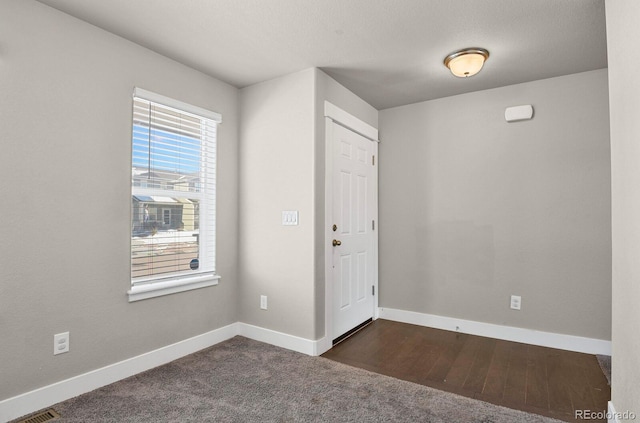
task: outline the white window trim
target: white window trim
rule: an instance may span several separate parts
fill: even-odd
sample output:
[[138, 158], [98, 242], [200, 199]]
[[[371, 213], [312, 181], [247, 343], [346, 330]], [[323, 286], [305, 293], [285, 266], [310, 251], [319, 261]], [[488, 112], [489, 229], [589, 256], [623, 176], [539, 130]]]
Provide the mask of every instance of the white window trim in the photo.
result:
[[[152, 283], [145, 283], [132, 286], [127, 293], [129, 302], [133, 302], [166, 295], [197, 289], [212, 286], [218, 285], [221, 276], [215, 273], [206, 272], [187, 277], [181, 276], [174, 276], [162, 281], [156, 281]], [[220, 114], [167, 97], [136, 87], [134, 87], [133, 97], [141, 98], [152, 102], [161, 104], [210, 119], [218, 124], [222, 123], [222, 117]]]
[[134, 286], [127, 292], [129, 300], [129, 302], [133, 302], [150, 298], [167, 295], [210, 286], [218, 285], [220, 279], [220, 275], [210, 273], [208, 274], [201, 274], [190, 277], [182, 277], [178, 279], [174, 278], [161, 282], [156, 282], [148, 284], [143, 284]]
[[222, 123], [222, 116], [218, 113], [186, 103], [167, 97], [136, 87], [135, 86], [133, 96], [141, 98], [152, 102], [161, 104], [203, 117], [210, 119], [219, 124]]

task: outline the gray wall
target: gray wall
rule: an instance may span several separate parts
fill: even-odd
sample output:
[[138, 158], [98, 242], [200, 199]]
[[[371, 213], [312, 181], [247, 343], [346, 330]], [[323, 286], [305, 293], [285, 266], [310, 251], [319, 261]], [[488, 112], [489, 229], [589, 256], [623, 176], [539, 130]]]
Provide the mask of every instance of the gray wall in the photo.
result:
[[[610, 153], [606, 70], [588, 72], [441, 99], [380, 111], [380, 306], [490, 323], [609, 340], [611, 335], [611, 307]], [[534, 120], [515, 123], [504, 122], [505, 107], [532, 103], [535, 109]], [[509, 298], [513, 294], [522, 296], [522, 311], [509, 310]]]
[[[324, 335], [324, 100], [330, 101], [370, 124], [377, 126], [377, 111], [317, 68], [299, 72], [240, 89], [240, 272], [241, 276], [240, 295], [241, 321], [250, 324], [312, 340], [321, 339]], [[299, 210], [299, 226], [281, 226], [281, 214], [282, 210]], [[260, 310], [259, 295], [268, 295], [268, 310]]]
[[634, 50], [640, 33], [638, 18], [640, 14], [640, 3], [635, 0], [607, 0], [606, 4], [610, 102], [612, 187], [613, 296], [612, 377], [612, 400], [618, 412], [631, 411], [640, 416], [640, 331], [637, 326], [640, 321], [640, 230], [639, 220], [640, 212], [640, 121], [637, 114], [640, 109], [640, 82], [631, 70], [640, 67], [640, 57], [628, 53]]
[[[3, 0], [0, 4], [0, 138], [3, 148], [0, 163], [3, 233], [0, 251], [0, 400], [111, 364], [238, 321], [237, 304], [237, 89], [36, 2], [24, 0]], [[126, 294], [130, 284], [130, 177], [132, 92], [136, 86], [222, 113], [224, 122], [219, 130], [218, 188], [218, 270], [223, 278], [218, 286], [131, 303]], [[53, 334], [70, 330], [70, 353], [52, 356]]]
[[[240, 295], [241, 321], [262, 327], [309, 339], [314, 339], [314, 254], [313, 250], [314, 194], [314, 123], [313, 119], [314, 69], [310, 69], [248, 87], [240, 91], [241, 132], [240, 137], [240, 260], [241, 278]], [[283, 226], [281, 214], [285, 210], [299, 210], [299, 226]], [[260, 310], [260, 295], [268, 295], [268, 310]]]

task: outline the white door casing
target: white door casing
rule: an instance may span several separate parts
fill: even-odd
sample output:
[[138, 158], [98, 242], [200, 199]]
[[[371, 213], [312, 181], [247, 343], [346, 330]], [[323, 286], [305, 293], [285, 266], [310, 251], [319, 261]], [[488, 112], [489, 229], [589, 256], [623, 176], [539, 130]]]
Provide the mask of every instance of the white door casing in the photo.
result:
[[[324, 350], [330, 349], [331, 341], [371, 318], [377, 318], [377, 272], [378, 259], [377, 254], [377, 130], [325, 101], [326, 131], [326, 143], [325, 226], [325, 328], [326, 332]], [[335, 239], [340, 245], [332, 245]]]

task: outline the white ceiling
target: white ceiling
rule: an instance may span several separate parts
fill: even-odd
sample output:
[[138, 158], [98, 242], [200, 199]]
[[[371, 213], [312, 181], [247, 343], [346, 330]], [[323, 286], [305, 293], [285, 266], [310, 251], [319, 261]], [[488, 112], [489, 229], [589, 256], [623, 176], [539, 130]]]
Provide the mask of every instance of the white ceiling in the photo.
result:
[[[231, 84], [238, 88], [311, 67], [318, 67], [375, 107], [381, 109], [474, 91], [607, 67], [604, 0], [38, 0], [44, 3]], [[468, 79], [457, 79], [443, 65], [444, 56], [463, 47], [484, 47], [492, 54], [480, 74]]]

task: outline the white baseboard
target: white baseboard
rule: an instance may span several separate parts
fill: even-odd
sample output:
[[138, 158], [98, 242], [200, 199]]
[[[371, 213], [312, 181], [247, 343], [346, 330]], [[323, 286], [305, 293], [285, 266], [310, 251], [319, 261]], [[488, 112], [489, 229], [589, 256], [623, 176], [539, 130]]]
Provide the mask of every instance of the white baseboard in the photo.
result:
[[333, 346], [332, 340], [327, 336], [324, 337], [317, 341], [317, 354], [313, 354], [318, 356], [330, 350]]
[[617, 412], [616, 414], [615, 408], [612, 402], [608, 400], [608, 423], [620, 423], [620, 422], [617, 417]]
[[205, 348], [209, 347], [238, 335], [239, 331], [239, 323], [234, 323], [229, 325], [158, 349], [144, 354], [43, 387], [17, 396], [0, 401], [0, 422], [9, 421], [101, 387], [167, 363]]
[[[239, 335], [255, 340], [313, 356], [319, 355], [331, 348], [331, 342], [326, 337], [315, 341], [248, 324], [238, 322], [123, 361], [80, 375], [7, 399], [0, 402], [0, 421], [9, 421], [128, 377], [164, 364]], [[611, 342], [607, 341], [498, 325], [386, 308], [379, 308], [379, 318], [455, 331], [483, 336], [594, 354], [611, 354]], [[614, 404], [609, 403], [612, 410]]]
[[0, 422], [12, 420], [96, 389], [180, 358], [224, 341], [238, 335], [309, 355], [315, 356], [321, 354], [326, 343], [324, 338], [314, 341], [243, 323], [237, 322], [226, 326], [129, 359], [64, 380], [17, 396], [0, 401]]
[[379, 318], [407, 323], [487, 337], [560, 349], [591, 354], [611, 355], [611, 341], [527, 329], [466, 320], [415, 312], [386, 308], [380, 308]]
[[320, 346], [324, 344], [324, 338], [316, 341], [312, 341], [307, 339], [248, 324], [242, 323], [238, 323], [239, 327], [239, 335], [255, 340], [312, 356], [316, 356], [322, 353]]

